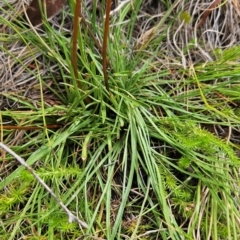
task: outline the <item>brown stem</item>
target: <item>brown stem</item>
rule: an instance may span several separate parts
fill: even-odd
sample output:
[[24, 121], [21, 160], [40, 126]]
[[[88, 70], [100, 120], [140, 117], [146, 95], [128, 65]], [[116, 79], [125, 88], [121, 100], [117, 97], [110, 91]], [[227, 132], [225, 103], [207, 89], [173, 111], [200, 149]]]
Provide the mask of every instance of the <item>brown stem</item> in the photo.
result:
[[[76, 80], [79, 80], [78, 70], [77, 61], [77, 56], [78, 42], [79, 24], [79, 19], [81, 16], [81, 0], [76, 0], [74, 15], [73, 25], [72, 42], [72, 43], [71, 62]], [[80, 81], [77, 81], [78, 88], [82, 90], [82, 86]], [[89, 103], [92, 101], [88, 98], [90, 97], [86, 97], [86, 102]]]
[[[43, 127], [37, 126], [23, 126], [7, 125], [1, 125], [0, 127], [1, 129], [14, 130], [36, 130], [45, 128], [43, 125]], [[54, 124], [48, 124], [50, 125], [46, 125], [46, 128], [49, 129], [57, 129], [61, 127], [62, 127], [62, 125]]]
[[211, 12], [215, 9], [217, 5], [221, 3], [221, 0], [214, 0], [209, 6], [203, 13], [199, 23], [197, 24], [197, 28], [200, 28], [204, 23]]
[[[74, 16], [73, 25], [72, 42], [72, 43], [71, 61], [73, 69], [75, 78], [78, 79], [79, 75], [78, 77], [77, 59], [77, 49], [79, 26], [79, 19], [81, 8], [81, 0], [76, 0]], [[80, 81], [77, 82], [79, 88], [82, 89], [82, 87]]]
[[105, 86], [108, 92], [110, 91], [109, 86], [108, 80], [107, 67], [107, 43], [109, 31], [110, 17], [111, 6], [112, 0], [107, 0], [106, 7], [106, 14], [104, 30], [103, 45], [102, 57], [103, 71], [104, 76]]

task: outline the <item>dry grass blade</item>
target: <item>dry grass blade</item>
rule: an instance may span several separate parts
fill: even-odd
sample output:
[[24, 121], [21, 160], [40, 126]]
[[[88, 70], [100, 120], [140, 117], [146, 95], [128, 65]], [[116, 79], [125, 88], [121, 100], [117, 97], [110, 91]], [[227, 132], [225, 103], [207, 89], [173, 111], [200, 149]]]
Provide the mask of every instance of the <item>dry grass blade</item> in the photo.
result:
[[216, 8], [217, 5], [221, 3], [221, 0], [214, 0], [210, 5], [204, 12], [202, 16], [200, 21], [197, 26], [198, 28], [202, 26], [211, 12], [215, 9], [213, 8]]
[[240, 16], [240, 3], [236, 0], [232, 0], [232, 3], [239, 16]]

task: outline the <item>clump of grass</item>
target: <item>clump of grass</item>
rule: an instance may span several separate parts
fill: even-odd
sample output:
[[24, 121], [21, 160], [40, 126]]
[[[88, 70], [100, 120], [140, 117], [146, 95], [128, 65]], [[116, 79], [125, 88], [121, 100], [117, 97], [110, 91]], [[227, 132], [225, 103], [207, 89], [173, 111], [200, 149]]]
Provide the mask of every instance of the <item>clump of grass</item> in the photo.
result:
[[[13, 79], [14, 87], [21, 85], [18, 91], [9, 91], [6, 73], [1, 76], [4, 102], [1, 113], [1, 139], [26, 160], [69, 208], [88, 223], [89, 229], [82, 229], [75, 223], [69, 224], [67, 217], [46, 192], [22, 167], [18, 166], [11, 156], [2, 151], [1, 196], [1, 230], [0, 234], [3, 239], [17, 239], [22, 237], [64, 239], [204, 239], [239, 239], [239, 179], [238, 175], [239, 161], [239, 114], [238, 110], [239, 98], [239, 66], [237, 62], [238, 46], [231, 46], [225, 50], [208, 52], [209, 62], [193, 58], [199, 55], [206, 56], [207, 46], [204, 50], [204, 39], [199, 39], [200, 30], [191, 43], [192, 36], [188, 36], [189, 41], [185, 42], [182, 34], [188, 26], [178, 17], [184, 10], [194, 17], [197, 11], [191, 2], [183, 6], [178, 3], [172, 4], [169, 0], [157, 5], [157, 11], [161, 9], [165, 11], [161, 20], [157, 14], [150, 17], [149, 4], [142, 1], [134, 1], [125, 4], [119, 11], [111, 16], [107, 56], [109, 63], [108, 75], [109, 91], [105, 88], [101, 54], [95, 44], [87, 28], [82, 27], [78, 37], [78, 78], [74, 70], [71, 60], [70, 41], [71, 32], [64, 27], [72, 25], [66, 20], [58, 21], [58, 16], [53, 22], [55, 26], [45, 21], [42, 31], [28, 30], [24, 25], [17, 26], [1, 17], [0, 21], [9, 29], [1, 36], [9, 48], [2, 45], [1, 50], [4, 56], [10, 59], [9, 69], [14, 69]], [[104, 10], [93, 4], [93, 13], [84, 6], [84, 15], [94, 30], [96, 39], [103, 39], [103, 21], [96, 20], [104, 15]], [[70, 12], [63, 12], [61, 16], [73, 16], [74, 4], [70, 0]], [[6, 125], [19, 126], [18, 130], [5, 129]], [[230, 6], [228, 2], [216, 11], [223, 11]], [[33, 126], [39, 129], [25, 129], [20, 126]], [[53, 124], [58, 128], [47, 128]], [[180, 48], [179, 38], [183, 42]], [[198, 24], [191, 21], [187, 24]], [[185, 60], [190, 56], [191, 61]]]

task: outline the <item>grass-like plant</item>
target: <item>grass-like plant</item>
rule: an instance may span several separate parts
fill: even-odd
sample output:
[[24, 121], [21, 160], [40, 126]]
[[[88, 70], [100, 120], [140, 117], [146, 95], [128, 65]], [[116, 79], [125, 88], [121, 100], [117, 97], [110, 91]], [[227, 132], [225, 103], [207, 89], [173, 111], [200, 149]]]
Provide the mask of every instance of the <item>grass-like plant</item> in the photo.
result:
[[[69, 12], [66, 8], [61, 15], [51, 22], [46, 19], [39, 30], [27, 27], [22, 20], [11, 21], [10, 11], [1, 6], [0, 23], [6, 30], [0, 34], [1, 43], [0, 48], [5, 70], [1, 72], [1, 140], [26, 161], [71, 211], [88, 224], [88, 228], [82, 228], [77, 222], [69, 223], [68, 217], [52, 197], [32, 175], [15, 161], [6, 151], [1, 151], [0, 214], [0, 239], [191, 239], [239, 239], [239, 128], [240, 120], [238, 107], [240, 86], [238, 56], [239, 48], [237, 44], [226, 47], [205, 48], [206, 39], [218, 39], [214, 43], [219, 41], [220, 37], [213, 38], [211, 31], [206, 38], [200, 38], [201, 29], [190, 28], [189, 24], [197, 25], [199, 19], [195, 19], [192, 1], [183, 6], [179, 2], [163, 1], [155, 5], [140, 0], [126, 1], [110, 13], [109, 34], [104, 29], [105, 4], [94, 0], [89, 11], [88, 1], [82, 2], [82, 18], [76, 40], [72, 41], [72, 21], [75, 11], [75, 1], [69, 1]], [[161, 13], [146, 13], [150, 6], [161, 9]], [[77, 51], [72, 51], [72, 42], [77, 43]], [[218, 9], [227, 8], [229, 3], [225, 3]], [[188, 23], [184, 20], [181, 16], [188, 16]], [[189, 6], [189, 16], [186, 10]]]

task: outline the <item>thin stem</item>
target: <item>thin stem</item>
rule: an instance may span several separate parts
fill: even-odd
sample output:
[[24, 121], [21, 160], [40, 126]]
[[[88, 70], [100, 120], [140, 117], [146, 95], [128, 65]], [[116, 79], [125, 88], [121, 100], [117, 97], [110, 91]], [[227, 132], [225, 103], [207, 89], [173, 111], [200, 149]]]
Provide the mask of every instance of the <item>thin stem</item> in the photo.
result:
[[[72, 42], [72, 46], [71, 61], [74, 73], [75, 79], [77, 80], [79, 79], [77, 61], [77, 56], [78, 42], [79, 24], [79, 19], [81, 16], [81, 0], [76, 0], [74, 15], [73, 25]], [[77, 81], [77, 84], [78, 88], [82, 90], [82, 86], [80, 81]], [[90, 97], [86, 97], [86, 102], [89, 103], [92, 101], [88, 98]]]
[[109, 86], [108, 80], [107, 67], [107, 43], [109, 31], [110, 17], [111, 6], [112, 0], [107, 0], [106, 8], [105, 25], [104, 29], [103, 46], [102, 56], [103, 68], [103, 72], [104, 76], [105, 86], [108, 92], [110, 91]]
[[35, 130], [47, 128], [48, 129], [58, 129], [62, 127], [62, 125], [58, 124], [49, 124], [51, 125], [46, 125], [46, 127], [44, 126], [40, 127], [42, 126], [32, 126], [34, 125], [27, 126], [23, 126], [7, 125], [1, 125], [2, 130], [3, 129], [18, 130]]
[[[79, 23], [79, 18], [81, 10], [81, 0], [76, 0], [75, 10], [74, 15], [73, 25], [72, 42], [72, 46], [71, 61], [74, 73], [75, 78], [78, 79], [79, 75], [78, 77], [77, 59], [77, 45], [78, 41]], [[77, 82], [79, 88], [82, 89], [82, 87], [80, 81]]]

